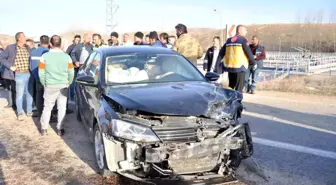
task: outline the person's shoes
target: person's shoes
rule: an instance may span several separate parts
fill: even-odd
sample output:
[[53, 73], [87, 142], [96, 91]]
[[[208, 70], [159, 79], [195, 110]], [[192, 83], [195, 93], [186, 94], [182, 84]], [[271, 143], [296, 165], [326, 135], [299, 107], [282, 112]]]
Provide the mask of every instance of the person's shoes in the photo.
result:
[[74, 111], [70, 109], [67, 109], [66, 112], [66, 114], [72, 114]]
[[256, 94], [255, 90], [251, 90], [250, 94], [251, 93], [252, 94]]
[[38, 117], [41, 115], [37, 112], [33, 112], [31, 113], [27, 113], [27, 116], [30, 117]]
[[7, 105], [3, 108], [13, 108], [13, 106], [8, 104], [9, 105]]
[[41, 133], [42, 136], [47, 135], [47, 129], [43, 129], [42, 128]]
[[19, 114], [17, 117], [18, 121], [23, 121], [24, 119], [24, 118], [23, 114]]
[[63, 136], [65, 132], [65, 130], [63, 129], [58, 129], [57, 132], [58, 137], [59, 136]]

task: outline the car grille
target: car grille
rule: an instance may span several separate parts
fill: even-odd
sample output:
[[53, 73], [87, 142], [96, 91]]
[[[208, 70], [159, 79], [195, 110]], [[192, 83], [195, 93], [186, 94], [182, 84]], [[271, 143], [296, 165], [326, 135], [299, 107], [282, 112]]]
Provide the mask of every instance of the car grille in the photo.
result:
[[197, 141], [197, 128], [193, 127], [186, 128], [182, 128], [178, 127], [180, 128], [153, 128], [154, 131], [163, 142], [192, 142]]
[[217, 162], [219, 157], [219, 153], [213, 153], [209, 152], [209, 154], [204, 156], [196, 156], [189, 158], [183, 158], [175, 159], [172, 157], [168, 159], [170, 167], [174, 170], [175, 173], [182, 174], [194, 173], [201, 172], [210, 171], [214, 169], [217, 165]]

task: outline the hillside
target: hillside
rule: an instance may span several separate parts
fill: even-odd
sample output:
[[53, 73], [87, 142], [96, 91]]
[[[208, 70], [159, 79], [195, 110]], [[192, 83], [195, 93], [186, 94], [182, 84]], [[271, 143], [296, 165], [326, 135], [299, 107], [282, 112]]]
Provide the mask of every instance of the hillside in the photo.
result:
[[[262, 44], [266, 47], [268, 51], [278, 51], [281, 47], [281, 51], [291, 51], [291, 46], [296, 47], [300, 47], [308, 49], [312, 51], [321, 52], [336, 52], [336, 24], [321, 24], [312, 23], [308, 24], [279, 24], [257, 25], [248, 25], [248, 36], [249, 40], [253, 35], [258, 35]], [[211, 45], [212, 39], [215, 36], [220, 35], [221, 30], [217, 29], [205, 28], [188, 28], [189, 33], [198, 38], [202, 46], [206, 49]], [[62, 34], [66, 39], [72, 40], [72, 37], [76, 34], [84, 35], [82, 34], [87, 31], [80, 30], [82, 31], [73, 31]], [[175, 30], [171, 30], [166, 32], [169, 34], [175, 35]], [[104, 39], [107, 40], [109, 35], [103, 35]], [[0, 40], [5, 36], [0, 34]], [[122, 34], [119, 32], [120, 38], [122, 38]], [[130, 33], [128, 34], [132, 35], [135, 33]], [[93, 33], [91, 30], [89, 33]]]

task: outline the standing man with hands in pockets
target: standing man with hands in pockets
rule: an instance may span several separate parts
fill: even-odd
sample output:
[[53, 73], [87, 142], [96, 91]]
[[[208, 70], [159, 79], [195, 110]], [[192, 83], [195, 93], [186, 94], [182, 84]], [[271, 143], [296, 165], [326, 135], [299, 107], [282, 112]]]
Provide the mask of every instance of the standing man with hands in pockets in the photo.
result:
[[77, 44], [71, 52], [71, 58], [74, 63], [75, 72], [74, 75], [74, 80], [71, 84], [70, 90], [71, 100], [74, 100], [75, 92], [75, 83], [74, 83], [79, 69], [85, 62], [87, 58], [93, 51], [93, 45], [89, 42], [91, 42], [91, 36], [87, 33], [85, 33], [83, 37], [83, 43], [81, 43]]
[[65, 116], [66, 112], [68, 89], [69, 86], [73, 80], [74, 76], [74, 67], [70, 56], [61, 49], [62, 40], [60, 36], [55, 35], [51, 37], [50, 42], [52, 46], [48, 53], [43, 54], [40, 61], [39, 66], [38, 72], [40, 81], [44, 88], [44, 107], [41, 118], [41, 134], [45, 135], [49, 126], [51, 112], [57, 99], [58, 118], [57, 133], [60, 137], [64, 134], [64, 130], [62, 126], [62, 122]]

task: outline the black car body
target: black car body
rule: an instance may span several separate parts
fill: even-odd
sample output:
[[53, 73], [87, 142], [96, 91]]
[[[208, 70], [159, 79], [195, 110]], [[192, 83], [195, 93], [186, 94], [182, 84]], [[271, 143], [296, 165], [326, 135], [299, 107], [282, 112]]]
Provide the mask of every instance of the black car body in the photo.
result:
[[[89, 56], [86, 62], [79, 71], [76, 83], [76, 96], [77, 118], [82, 121], [89, 131], [90, 137], [94, 138], [96, 157], [100, 172], [129, 173], [141, 178], [158, 177], [169, 177], [184, 174], [197, 174], [207, 172], [215, 172], [222, 175], [231, 174], [239, 165], [242, 160], [252, 155], [253, 149], [249, 127], [247, 123], [242, 124], [238, 121], [243, 109], [242, 102], [242, 94], [236, 91], [219, 87], [209, 82], [218, 80], [218, 75], [210, 72], [203, 76], [189, 61], [179, 54], [169, 49], [144, 46], [136, 46], [132, 47], [119, 47], [98, 49]], [[160, 59], [165, 57], [169, 59], [177, 59], [183, 63], [178, 70], [186, 73], [187, 78], [175, 73], [160, 77], [151, 77], [152, 83], [140, 80], [135, 83], [124, 83], [126, 77], [119, 78], [113, 75], [112, 71], [116, 69], [123, 72], [131, 69], [128, 65], [136, 66], [139, 70], [155, 72], [154, 67], [149, 68], [151, 62], [156, 62]], [[119, 68], [112, 68], [118, 66], [121, 61], [123, 66]], [[112, 80], [118, 82], [109, 83], [110, 75]], [[160, 63], [163, 72], [162, 66], [170, 63]], [[169, 67], [176, 67], [177, 63]], [[147, 76], [153, 75], [147, 72]], [[159, 81], [163, 78], [167, 81]]]

